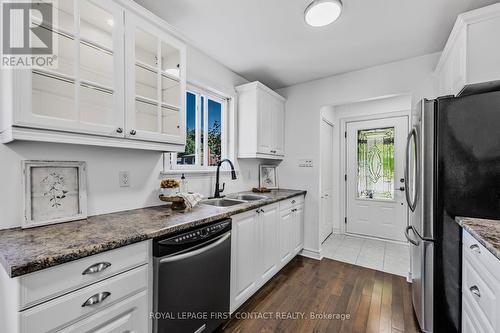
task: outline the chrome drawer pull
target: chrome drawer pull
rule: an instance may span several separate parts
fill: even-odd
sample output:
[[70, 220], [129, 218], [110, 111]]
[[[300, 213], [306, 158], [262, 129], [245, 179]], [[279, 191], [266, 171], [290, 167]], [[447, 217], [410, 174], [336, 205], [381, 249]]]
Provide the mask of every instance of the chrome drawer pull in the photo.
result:
[[294, 204], [297, 202], [294, 200], [292, 200], [291, 203]]
[[88, 299], [82, 304], [82, 307], [90, 306], [101, 303], [103, 301], [111, 295], [111, 293], [109, 292], [102, 292], [92, 296]]
[[89, 267], [82, 272], [82, 275], [85, 275], [98, 273], [106, 269], [111, 266], [111, 263], [107, 262], [99, 262], [101, 263], [97, 263]]
[[480, 248], [478, 244], [474, 244], [470, 245], [469, 249], [470, 247], [470, 251], [471, 250], [477, 253], [481, 253]]
[[481, 297], [481, 295], [478, 287], [477, 286], [473, 286], [469, 288], [471, 289], [470, 290], [475, 296], [480, 297]]

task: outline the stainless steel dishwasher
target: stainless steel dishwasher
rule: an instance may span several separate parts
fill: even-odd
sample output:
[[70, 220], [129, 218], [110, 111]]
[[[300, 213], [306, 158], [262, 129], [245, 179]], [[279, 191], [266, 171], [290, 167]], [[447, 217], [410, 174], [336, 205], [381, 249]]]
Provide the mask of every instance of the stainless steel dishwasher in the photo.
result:
[[231, 219], [226, 219], [165, 238], [153, 241], [154, 268], [154, 300], [153, 327], [155, 333], [175, 332], [180, 333], [205, 333], [213, 331], [229, 318], [230, 286], [231, 225]]

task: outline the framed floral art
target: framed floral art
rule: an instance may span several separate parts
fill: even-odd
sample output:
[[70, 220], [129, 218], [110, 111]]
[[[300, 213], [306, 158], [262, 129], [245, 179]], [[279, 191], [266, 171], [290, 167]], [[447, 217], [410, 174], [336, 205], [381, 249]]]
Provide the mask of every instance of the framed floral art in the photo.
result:
[[22, 227], [27, 228], [50, 224], [59, 223], [83, 219], [87, 218], [86, 175], [86, 163], [77, 161], [23, 161], [22, 166], [24, 177], [24, 187], [25, 191], [24, 204], [25, 211]]

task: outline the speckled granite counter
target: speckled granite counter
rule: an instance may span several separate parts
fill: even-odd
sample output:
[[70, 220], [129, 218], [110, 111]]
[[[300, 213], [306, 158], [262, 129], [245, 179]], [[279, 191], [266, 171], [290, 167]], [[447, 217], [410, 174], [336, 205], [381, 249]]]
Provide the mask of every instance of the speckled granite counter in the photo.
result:
[[466, 230], [478, 241], [490, 251], [494, 255], [500, 260], [500, 220], [491, 220], [475, 218], [456, 217], [456, 222]]
[[211, 222], [266, 205], [306, 193], [305, 191], [289, 190], [276, 190], [269, 193], [264, 193], [268, 198], [264, 200], [249, 202], [225, 208], [206, 205], [199, 205], [189, 212], [184, 213], [171, 211], [165, 205], [90, 217], [83, 220], [22, 230], [20, 228], [0, 230], [0, 262], [10, 277], [16, 277], [85, 257], [141, 241], [163, 236]]

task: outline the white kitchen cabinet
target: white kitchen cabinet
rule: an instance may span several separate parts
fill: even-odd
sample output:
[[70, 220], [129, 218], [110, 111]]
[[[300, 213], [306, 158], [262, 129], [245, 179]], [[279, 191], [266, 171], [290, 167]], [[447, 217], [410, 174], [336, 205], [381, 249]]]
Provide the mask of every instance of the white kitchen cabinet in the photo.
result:
[[500, 43], [498, 43], [498, 36], [500, 32], [500, 4], [494, 4], [459, 15], [439, 61], [435, 71], [438, 81], [438, 92], [439, 96], [450, 95], [464, 95], [489, 90], [500, 87]]
[[303, 196], [298, 196], [290, 200], [261, 207], [251, 211], [232, 216], [231, 275], [231, 292], [230, 309], [232, 313], [238, 308], [281, 269], [285, 265], [303, 249]]
[[279, 258], [280, 254], [279, 243], [279, 206], [276, 202], [276, 204], [265, 206], [259, 210], [259, 217], [260, 247], [260, 255], [259, 276], [261, 280], [261, 284], [263, 284], [269, 280], [279, 270], [280, 262]]
[[259, 224], [258, 226], [259, 215], [254, 211], [250, 211], [244, 213], [232, 216], [231, 249], [231, 294], [230, 307], [232, 310], [236, 309], [248, 299], [254, 292], [257, 288], [257, 284], [259, 280], [258, 271], [258, 254], [259, 247], [258, 243], [259, 235]]
[[[76, 1], [69, 0], [57, 2], [59, 21], [51, 29], [58, 43], [58, 68], [54, 69], [35, 68], [31, 70], [11, 70], [13, 90], [13, 110], [2, 110], [2, 112], [11, 112], [12, 126], [26, 127], [119, 137], [118, 129], [124, 126], [123, 110], [124, 106], [124, 80], [123, 61], [124, 51], [123, 28], [123, 9], [112, 1], [94, 1], [90, 0]], [[31, 18], [36, 21], [36, 14]], [[107, 24], [114, 21], [113, 25]]]
[[285, 102], [285, 99], [259, 82], [254, 82], [236, 87], [238, 94], [238, 123], [239, 145], [239, 158], [254, 158], [283, 159], [284, 155]]
[[101, 333], [148, 332], [148, 327], [147, 322], [143, 319], [148, 317], [149, 313], [148, 306], [148, 296], [146, 291], [128, 298], [121, 302], [100, 311], [96, 314], [80, 321], [57, 332], [60, 333], [78, 333], [97, 332]]
[[[139, 6], [128, 1], [114, 0], [65, 0], [56, 3], [59, 20], [51, 27], [47, 27], [57, 39], [58, 68], [8, 69], [0, 71], [1, 89], [0, 142], [5, 143], [17, 140], [38, 141], [133, 148], [166, 151], [183, 151], [185, 142], [185, 70], [186, 56], [185, 45], [160, 28], [162, 21]], [[153, 47], [154, 56], [148, 58], [147, 52], [134, 52], [152, 46], [151, 40], [156, 43]], [[34, 14], [31, 19], [35, 22], [38, 18]], [[135, 43], [137, 37], [140, 42]]]
[[185, 66], [186, 48], [184, 44], [133, 13], [127, 12], [125, 18], [126, 29], [125, 34], [127, 42], [125, 56], [125, 65], [129, 70], [127, 78], [126, 91], [126, 120], [127, 128], [125, 134], [129, 138], [142, 140], [185, 144], [185, 100], [186, 78]]
[[463, 235], [462, 300], [462, 330], [464, 333], [477, 332], [491, 333], [500, 331], [500, 260], [490, 252], [464, 229]]
[[295, 202], [291, 205], [283, 204], [280, 210], [280, 258], [282, 265], [286, 264], [293, 257], [303, 249], [303, 229], [304, 231], [303, 210], [304, 206], [302, 202]]
[[[145, 241], [84, 258], [43, 270], [10, 279], [4, 270], [0, 271], [0, 294], [9, 296], [0, 298], [0, 332], [19, 333], [56, 332], [87, 332], [98, 328], [105, 332], [123, 332], [128, 330], [132, 332], [147, 332], [151, 324], [147, 315], [151, 310], [152, 303], [148, 291], [151, 287], [150, 263], [151, 257], [151, 241]], [[91, 299], [94, 304], [89, 304]]]

